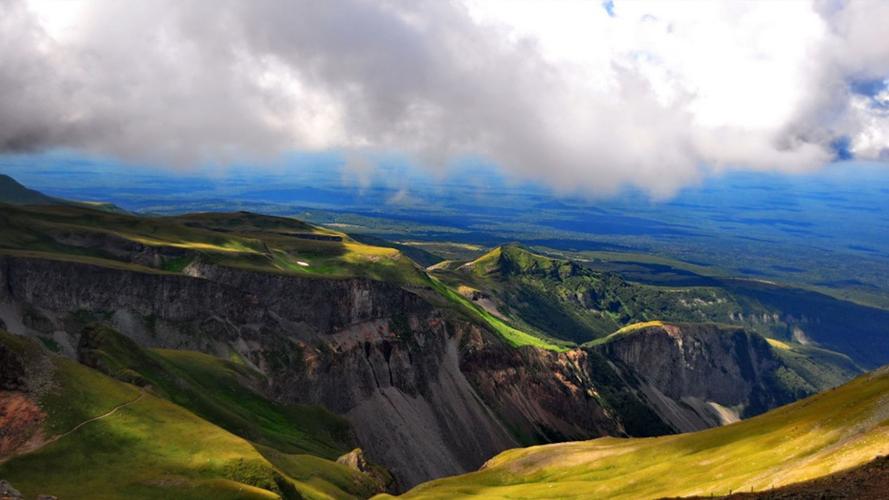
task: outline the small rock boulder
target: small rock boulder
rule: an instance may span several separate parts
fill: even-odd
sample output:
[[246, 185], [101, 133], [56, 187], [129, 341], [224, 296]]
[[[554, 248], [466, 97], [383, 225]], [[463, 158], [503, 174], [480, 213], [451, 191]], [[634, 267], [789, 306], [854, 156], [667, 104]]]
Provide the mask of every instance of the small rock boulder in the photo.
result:
[[337, 458], [336, 462], [345, 465], [354, 470], [365, 473], [370, 473], [370, 465], [363, 454], [363, 450], [359, 448], [355, 448], [350, 452], [343, 455]]
[[357, 447], [350, 452], [337, 458], [336, 462], [346, 466], [354, 470], [365, 474], [371, 478], [376, 484], [379, 492], [394, 492], [396, 486], [394, 478], [388, 470], [367, 460], [364, 455], [363, 450]]
[[4, 480], [0, 480], [0, 500], [21, 500], [24, 498], [22, 494], [11, 485], [8, 481]]

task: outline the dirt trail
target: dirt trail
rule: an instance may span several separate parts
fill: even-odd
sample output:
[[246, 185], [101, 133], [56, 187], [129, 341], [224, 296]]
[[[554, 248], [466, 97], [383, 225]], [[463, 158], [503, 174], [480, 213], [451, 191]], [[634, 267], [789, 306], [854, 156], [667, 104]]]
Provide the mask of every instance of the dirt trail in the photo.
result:
[[37, 451], [73, 433], [89, 423], [106, 418], [114, 414], [121, 409], [137, 402], [143, 398], [145, 394], [145, 390], [140, 390], [139, 396], [129, 401], [119, 404], [104, 414], [91, 418], [80, 423], [70, 430], [62, 434], [57, 435], [45, 441], [40, 442], [28, 447], [21, 449], [7, 457], [0, 458], [0, 465], [11, 459], [16, 457]]

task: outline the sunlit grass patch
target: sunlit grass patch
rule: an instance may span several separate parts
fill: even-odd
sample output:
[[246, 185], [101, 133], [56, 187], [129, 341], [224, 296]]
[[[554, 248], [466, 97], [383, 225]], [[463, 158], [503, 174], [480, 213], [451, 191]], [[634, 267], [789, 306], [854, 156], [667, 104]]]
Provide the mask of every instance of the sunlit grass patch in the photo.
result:
[[530, 334], [513, 327], [472, 302], [437, 279], [430, 276], [429, 281], [438, 292], [452, 302], [456, 304], [475, 318], [480, 320], [503, 338], [506, 342], [515, 347], [532, 346], [554, 351], [563, 352], [570, 348], [570, 343], [559, 344]]
[[145, 245], [154, 246], [167, 246], [185, 249], [216, 252], [251, 253], [259, 253], [239, 240], [230, 240], [224, 243], [220, 244], [196, 241], [168, 240], [153, 239], [142, 236], [134, 235], [123, 235], [128, 239]]
[[347, 251], [345, 258], [358, 260], [359, 259], [388, 258], [394, 258], [400, 256], [400, 252], [396, 249], [388, 247], [373, 246], [355, 242], [346, 242], [345, 247]]
[[656, 320], [650, 321], [630, 324], [617, 330], [616, 334], [624, 334], [629, 333], [647, 328], [654, 327], [661, 327], [665, 325], [664, 321]]
[[767, 341], [772, 347], [783, 350], [790, 350], [791, 346], [787, 343], [776, 339], [770, 338], [766, 338]]
[[694, 433], [654, 438], [602, 438], [591, 441], [540, 446], [507, 451], [490, 460], [481, 471], [426, 483], [407, 493], [407, 498], [448, 498], [477, 495], [493, 498], [653, 498], [698, 495], [705, 496], [752, 490], [757, 491], [805, 480], [864, 463], [889, 452], [889, 371], [883, 369], [879, 374], [863, 376], [844, 386], [732, 425]]
[[592, 341], [584, 345], [598, 345], [606, 343], [625, 335], [648, 328], [664, 327], [668, 323], [658, 320], [654, 320], [652, 321], [634, 323], [623, 327], [611, 334], [601, 338]]

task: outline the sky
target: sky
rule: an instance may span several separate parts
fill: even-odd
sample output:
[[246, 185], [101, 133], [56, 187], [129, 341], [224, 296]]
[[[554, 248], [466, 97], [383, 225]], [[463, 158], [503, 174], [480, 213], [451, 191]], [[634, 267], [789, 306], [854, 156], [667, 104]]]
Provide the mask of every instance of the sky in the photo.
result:
[[396, 154], [425, 169], [444, 172], [468, 158], [490, 162], [520, 182], [532, 182], [571, 195], [610, 196], [629, 186], [660, 200], [726, 171], [808, 172], [820, 168], [842, 168], [839, 159], [889, 163], [889, 1], [672, 1], [487, 0], [337, 1], [0, 0], [0, 153], [13, 154], [60, 150], [113, 158], [122, 162], [183, 170], [246, 163], [263, 169], [293, 152], [338, 152], [358, 177], [373, 169], [375, 158]]

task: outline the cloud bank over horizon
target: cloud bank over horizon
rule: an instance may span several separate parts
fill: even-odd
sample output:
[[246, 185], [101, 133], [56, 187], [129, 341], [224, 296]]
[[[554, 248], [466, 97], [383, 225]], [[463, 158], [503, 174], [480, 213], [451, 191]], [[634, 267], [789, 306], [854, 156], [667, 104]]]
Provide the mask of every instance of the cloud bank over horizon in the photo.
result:
[[560, 191], [604, 196], [630, 185], [659, 199], [728, 168], [794, 172], [815, 169], [838, 157], [889, 162], [889, 48], [884, 31], [889, 24], [889, 3], [876, 1], [754, 2], [591, 2], [572, 0], [537, 2], [516, 0], [275, 2], [227, 0], [180, 2], [170, 0], [61, 2], [57, 0], [0, 0], [0, 152], [31, 152], [63, 147], [140, 163], [182, 167], [247, 161], [271, 162], [288, 151], [344, 151], [359, 164], [378, 153], [398, 153], [438, 170], [465, 156], [483, 158], [520, 179], [540, 182]]

